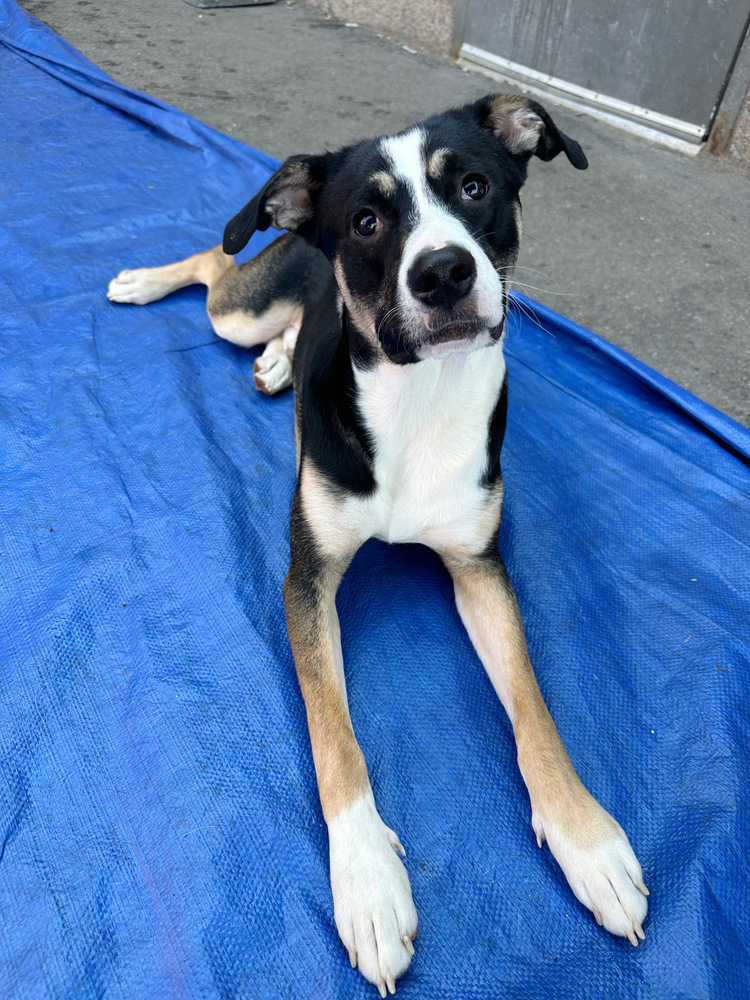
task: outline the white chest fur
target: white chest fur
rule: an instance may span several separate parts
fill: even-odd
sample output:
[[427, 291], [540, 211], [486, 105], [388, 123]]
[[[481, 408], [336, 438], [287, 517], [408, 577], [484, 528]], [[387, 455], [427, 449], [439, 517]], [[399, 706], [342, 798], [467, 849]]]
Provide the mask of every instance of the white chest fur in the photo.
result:
[[479, 528], [475, 522], [486, 510], [487, 494], [479, 483], [486, 470], [488, 426], [501, 389], [505, 368], [501, 343], [488, 348], [404, 366], [380, 365], [369, 371], [356, 372], [360, 415], [374, 442], [376, 493], [366, 501], [372, 534], [388, 542], [418, 541], [436, 546], [470, 540]]
[[403, 366], [379, 365], [370, 371], [356, 371], [359, 412], [373, 443], [376, 490], [365, 498], [342, 493], [332, 487], [311, 461], [303, 459], [301, 472], [305, 513], [322, 554], [335, 559], [350, 556], [371, 536], [390, 542], [420, 542], [440, 551], [482, 552], [498, 522], [501, 493], [497, 488], [489, 493], [481, 484], [487, 461], [488, 430], [506, 372], [501, 343], [483, 349]]

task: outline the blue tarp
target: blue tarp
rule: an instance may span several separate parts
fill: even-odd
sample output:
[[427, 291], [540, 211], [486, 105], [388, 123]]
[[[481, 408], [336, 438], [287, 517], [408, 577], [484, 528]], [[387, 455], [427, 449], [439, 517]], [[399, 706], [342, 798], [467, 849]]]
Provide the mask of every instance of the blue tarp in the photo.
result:
[[[0, 0], [0, 116], [2, 219], [0, 342], [1, 489], [0, 720], [0, 994], [1, 1000], [371, 998], [375, 992], [352, 971], [335, 932], [328, 882], [326, 833], [317, 798], [305, 719], [285, 632], [281, 588], [288, 552], [288, 514], [295, 471], [291, 395], [268, 399], [252, 389], [252, 354], [214, 338], [203, 310], [204, 292], [191, 288], [144, 309], [110, 304], [104, 294], [109, 279], [123, 267], [164, 263], [218, 243], [225, 223], [273, 169], [273, 161], [158, 102], [118, 86], [10, 0]], [[576, 901], [547, 851], [536, 847], [509, 724], [461, 628], [449, 581], [433, 554], [419, 547], [364, 546], [343, 583], [339, 600], [353, 718], [382, 814], [403, 840], [420, 923], [416, 958], [397, 990], [402, 999], [746, 998], [750, 993], [749, 914], [750, 432], [587, 331], [526, 300], [509, 333], [510, 417], [503, 462], [507, 497], [501, 543], [523, 608], [532, 658], [554, 717], [584, 782], [626, 828], [652, 891], [643, 947], [610, 937]]]

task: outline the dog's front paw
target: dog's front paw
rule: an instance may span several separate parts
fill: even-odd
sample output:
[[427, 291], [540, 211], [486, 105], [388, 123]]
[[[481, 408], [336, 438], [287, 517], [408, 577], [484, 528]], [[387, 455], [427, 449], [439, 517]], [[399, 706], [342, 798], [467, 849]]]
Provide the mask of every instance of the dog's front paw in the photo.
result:
[[650, 893], [644, 883], [640, 864], [623, 829], [582, 786], [581, 792], [569, 809], [554, 818], [546, 818], [534, 811], [532, 822], [540, 847], [545, 839], [560, 865], [576, 897], [593, 912], [597, 922], [613, 934], [627, 938], [635, 947], [645, 937], [642, 927], [648, 908], [646, 896]]
[[339, 934], [348, 951], [352, 967], [358, 966], [363, 976], [378, 987], [381, 997], [386, 997], [386, 989], [395, 994], [395, 982], [407, 969], [414, 953], [413, 940], [417, 932], [418, 920], [412, 897], [408, 875], [396, 852], [405, 853], [396, 834], [383, 823], [376, 809], [372, 793], [368, 793], [329, 822], [330, 865], [335, 919]]

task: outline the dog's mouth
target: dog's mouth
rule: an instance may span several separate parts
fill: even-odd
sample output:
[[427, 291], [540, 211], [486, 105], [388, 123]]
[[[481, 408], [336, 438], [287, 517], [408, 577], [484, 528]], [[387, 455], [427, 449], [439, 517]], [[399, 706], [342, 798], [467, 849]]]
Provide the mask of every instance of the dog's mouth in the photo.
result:
[[504, 319], [494, 327], [488, 318], [468, 311], [450, 314], [435, 314], [423, 316], [416, 331], [413, 327], [407, 333], [401, 325], [382, 324], [379, 328], [379, 340], [388, 357], [398, 365], [420, 360], [429, 357], [440, 357], [454, 353], [468, 353], [481, 346], [487, 346], [499, 340], [503, 333]]
[[484, 318], [473, 316], [475, 317], [459, 317], [441, 323], [431, 324], [428, 328], [425, 336], [421, 338], [421, 344], [434, 346], [460, 340], [469, 340], [488, 330], [490, 325]]

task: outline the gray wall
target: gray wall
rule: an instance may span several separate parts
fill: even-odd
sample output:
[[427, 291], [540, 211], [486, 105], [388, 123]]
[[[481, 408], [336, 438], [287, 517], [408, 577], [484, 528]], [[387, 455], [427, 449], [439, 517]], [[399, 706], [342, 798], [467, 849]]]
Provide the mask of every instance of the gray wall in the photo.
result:
[[354, 22], [391, 36], [400, 41], [414, 44], [434, 54], [448, 56], [452, 46], [454, 9], [458, 6], [457, 0], [386, 0], [303, 0], [302, 5], [343, 21]]

